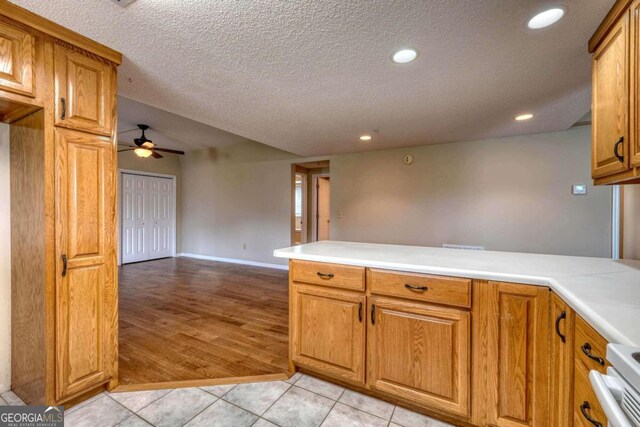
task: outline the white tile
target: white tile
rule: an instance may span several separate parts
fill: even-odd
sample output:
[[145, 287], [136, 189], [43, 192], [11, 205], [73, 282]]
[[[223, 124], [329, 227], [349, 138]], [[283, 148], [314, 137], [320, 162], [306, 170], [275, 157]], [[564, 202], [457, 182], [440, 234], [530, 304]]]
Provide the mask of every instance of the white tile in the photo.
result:
[[261, 415], [277, 400], [289, 389], [290, 385], [281, 381], [275, 381], [273, 382], [266, 382], [239, 384], [224, 396], [223, 399], [255, 414]]
[[452, 427], [452, 425], [403, 408], [398, 406], [394, 412], [392, 422], [405, 427]]
[[133, 415], [116, 425], [118, 426], [115, 427], [151, 427], [151, 425], [136, 415]]
[[345, 389], [345, 388], [331, 383], [323, 380], [318, 379], [308, 375], [303, 375], [295, 384], [296, 386], [334, 400], [337, 400], [341, 395]]
[[3, 392], [0, 396], [9, 406], [25, 406], [25, 403], [12, 391]]
[[388, 421], [367, 413], [345, 405], [337, 403], [333, 408], [322, 424], [322, 427], [387, 427]]
[[289, 378], [286, 382], [293, 385], [298, 379], [302, 377], [302, 373], [301, 372], [297, 372]]
[[0, 396], [0, 406], [8, 406], [8, 403], [5, 402], [4, 399], [3, 400]]
[[201, 389], [218, 397], [221, 397], [227, 393], [234, 388], [237, 384], [226, 384], [224, 385], [206, 386], [200, 387]]
[[67, 407], [63, 405], [65, 409], [65, 417], [70, 414], [80, 409], [85, 406], [90, 404], [95, 401], [102, 398], [103, 397], [107, 396], [107, 392], [102, 392], [98, 394], [77, 404], [72, 407], [68, 409], [67, 408]]
[[217, 399], [216, 397], [198, 388], [175, 389], [138, 412], [138, 414], [148, 422], [158, 427], [170, 427], [181, 426], [194, 417]]
[[218, 400], [190, 421], [185, 427], [250, 427], [259, 417], [223, 400]]
[[108, 396], [110, 397], [129, 409], [134, 412], [138, 412], [139, 411], [151, 403], [157, 400], [167, 394], [172, 390], [163, 390], [137, 391], [133, 392], [111, 393]]
[[282, 427], [301, 427], [299, 426], [312, 427], [319, 426], [327, 415], [335, 403], [334, 401], [297, 387], [293, 386], [264, 414], [264, 418]]
[[105, 395], [101, 395], [100, 397], [81, 407], [69, 414], [65, 414], [65, 427], [112, 427], [130, 417], [133, 413], [112, 399]]
[[270, 422], [262, 418], [255, 422], [252, 427], [278, 427], [277, 425]]
[[347, 388], [338, 401], [348, 406], [350, 406], [384, 419], [389, 420], [393, 412], [394, 405], [390, 403], [356, 392]]

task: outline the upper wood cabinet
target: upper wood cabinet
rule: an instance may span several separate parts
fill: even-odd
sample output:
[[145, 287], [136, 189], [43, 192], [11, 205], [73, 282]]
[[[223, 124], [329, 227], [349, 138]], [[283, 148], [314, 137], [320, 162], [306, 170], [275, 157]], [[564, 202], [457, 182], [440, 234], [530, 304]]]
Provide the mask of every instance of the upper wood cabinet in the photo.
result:
[[292, 349], [292, 359], [298, 364], [316, 369], [345, 381], [364, 384], [365, 378], [365, 324], [366, 297], [360, 294], [315, 286], [295, 285], [291, 297], [293, 298], [291, 323]]
[[551, 426], [562, 426], [571, 427], [573, 423], [573, 372], [574, 360], [573, 356], [574, 336], [574, 312], [566, 303], [555, 294], [552, 294], [550, 323], [551, 333], [550, 348], [551, 354], [551, 376], [550, 380], [551, 394], [550, 402], [554, 402], [551, 406]]
[[110, 139], [58, 128], [56, 132], [56, 180], [58, 187], [56, 213], [57, 245], [56, 328], [56, 341], [58, 363], [56, 397], [61, 400], [83, 391], [89, 390], [109, 380], [111, 375], [110, 356], [117, 331], [117, 320], [113, 318], [117, 291], [115, 278], [116, 270], [114, 253], [115, 207], [116, 201], [114, 179], [115, 162], [114, 147]]
[[370, 303], [370, 320], [368, 328], [368, 383], [372, 388], [392, 396], [447, 413], [467, 417], [470, 409], [470, 313], [466, 311], [379, 297], [372, 297]]
[[628, 53], [629, 37], [629, 13], [626, 13], [618, 22], [593, 54], [592, 91], [592, 176], [596, 178], [627, 170], [629, 163], [629, 135], [628, 131], [629, 103], [629, 57]]
[[88, 56], [56, 44], [54, 53], [55, 57], [55, 125], [107, 136], [111, 135], [114, 119], [115, 73], [111, 64], [101, 59]]
[[34, 96], [34, 72], [35, 52], [34, 39], [33, 35], [26, 31], [15, 27], [0, 21], [0, 89], [24, 95], [30, 96]]
[[477, 281], [474, 285], [474, 339], [476, 343], [474, 350], [474, 368], [476, 372], [473, 394], [482, 397], [482, 402], [477, 402], [476, 424], [504, 427], [536, 426], [541, 427], [549, 425], [549, 298], [549, 290], [545, 287], [495, 282]]

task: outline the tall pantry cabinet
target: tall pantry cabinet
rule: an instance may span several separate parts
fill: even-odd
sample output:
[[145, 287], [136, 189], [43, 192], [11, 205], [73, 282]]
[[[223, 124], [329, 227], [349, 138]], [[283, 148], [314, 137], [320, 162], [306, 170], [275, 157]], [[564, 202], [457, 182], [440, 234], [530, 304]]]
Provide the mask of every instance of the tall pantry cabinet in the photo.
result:
[[119, 53], [5, 1], [0, 1], [0, 120], [10, 124], [11, 182], [12, 389], [28, 404], [69, 405], [105, 388], [111, 389], [117, 385], [117, 354], [116, 175], [117, 171], [116, 122], [116, 69], [122, 59]]

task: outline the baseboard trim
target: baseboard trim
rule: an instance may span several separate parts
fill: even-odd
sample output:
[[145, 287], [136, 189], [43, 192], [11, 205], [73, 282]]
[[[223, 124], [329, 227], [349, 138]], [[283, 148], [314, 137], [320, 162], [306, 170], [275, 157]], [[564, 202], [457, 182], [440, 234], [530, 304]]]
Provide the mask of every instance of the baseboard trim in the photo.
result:
[[227, 258], [211, 256], [195, 254], [187, 253], [177, 253], [176, 256], [179, 257], [186, 257], [190, 258], [206, 260], [224, 262], [260, 267], [276, 269], [281, 270], [289, 270], [288, 265], [283, 265], [250, 261], [246, 260]]

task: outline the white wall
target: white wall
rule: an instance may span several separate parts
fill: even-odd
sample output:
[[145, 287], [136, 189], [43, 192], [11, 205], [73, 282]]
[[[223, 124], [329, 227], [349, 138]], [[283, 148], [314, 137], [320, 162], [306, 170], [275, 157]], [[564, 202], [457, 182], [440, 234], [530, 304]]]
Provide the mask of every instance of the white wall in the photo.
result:
[[181, 159], [183, 180], [182, 191], [182, 253], [244, 260], [274, 264], [286, 264], [285, 260], [277, 259], [272, 256], [274, 248], [290, 246], [291, 182], [291, 159], [298, 159], [295, 155], [251, 141], [247, 141], [222, 147], [189, 152]]
[[10, 389], [11, 367], [11, 276], [10, 223], [10, 176], [9, 172], [10, 162], [9, 125], [0, 123], [0, 393]]
[[[590, 167], [590, 126], [583, 126], [562, 132], [478, 141], [369, 152], [337, 156], [331, 158], [332, 204], [332, 238], [337, 240], [439, 246], [445, 243], [479, 245], [491, 250], [610, 257], [611, 189], [591, 186]], [[588, 195], [574, 197], [570, 192], [571, 184], [588, 184]], [[402, 159], [405, 154], [411, 154], [415, 160], [411, 166], [404, 165]]]
[[[357, 153], [331, 157], [331, 181], [332, 239], [337, 240], [439, 246], [445, 243], [480, 245], [492, 250], [610, 257], [611, 188], [591, 186], [590, 167], [590, 127], [584, 126], [562, 132], [479, 141]], [[285, 263], [272, 257], [272, 250], [290, 245], [290, 205], [291, 201], [290, 164], [308, 160], [254, 142], [189, 153], [182, 159], [183, 189], [183, 252], [269, 263]], [[588, 184], [588, 196], [574, 196], [570, 194], [571, 184]], [[414, 164], [406, 167], [402, 162], [403, 154], [413, 154]]]

